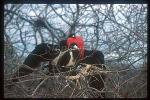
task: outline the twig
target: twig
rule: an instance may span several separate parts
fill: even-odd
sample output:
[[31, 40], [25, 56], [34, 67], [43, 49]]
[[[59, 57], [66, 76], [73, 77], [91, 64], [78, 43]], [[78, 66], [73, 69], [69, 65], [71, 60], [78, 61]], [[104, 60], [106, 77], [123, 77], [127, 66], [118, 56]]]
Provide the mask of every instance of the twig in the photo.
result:
[[37, 79], [33, 79], [23, 80], [25, 81], [14, 82], [11, 84], [3, 85], [6, 86], [13, 85], [26, 82], [29, 81], [40, 80], [44, 78], [35, 78]]
[[36, 92], [40, 87], [49, 77], [47, 77], [36, 87], [31, 96], [34, 96]]

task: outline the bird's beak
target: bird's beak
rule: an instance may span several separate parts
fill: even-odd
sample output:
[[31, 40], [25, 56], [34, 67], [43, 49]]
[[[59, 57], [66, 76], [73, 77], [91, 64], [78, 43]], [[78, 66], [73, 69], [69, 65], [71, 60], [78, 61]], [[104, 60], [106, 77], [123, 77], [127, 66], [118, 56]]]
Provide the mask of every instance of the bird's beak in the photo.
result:
[[80, 49], [75, 45], [72, 47], [75, 49]]

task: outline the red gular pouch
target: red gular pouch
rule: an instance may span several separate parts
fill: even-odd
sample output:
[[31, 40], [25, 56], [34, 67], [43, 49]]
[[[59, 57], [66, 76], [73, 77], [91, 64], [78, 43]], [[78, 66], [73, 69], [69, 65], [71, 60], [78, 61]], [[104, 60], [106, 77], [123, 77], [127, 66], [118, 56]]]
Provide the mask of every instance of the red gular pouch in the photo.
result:
[[80, 58], [82, 59], [84, 56], [84, 42], [82, 37], [81, 36], [77, 36], [73, 37], [69, 37], [67, 40], [67, 45], [69, 49], [72, 44], [76, 44], [77, 48], [78, 47], [80, 51]]

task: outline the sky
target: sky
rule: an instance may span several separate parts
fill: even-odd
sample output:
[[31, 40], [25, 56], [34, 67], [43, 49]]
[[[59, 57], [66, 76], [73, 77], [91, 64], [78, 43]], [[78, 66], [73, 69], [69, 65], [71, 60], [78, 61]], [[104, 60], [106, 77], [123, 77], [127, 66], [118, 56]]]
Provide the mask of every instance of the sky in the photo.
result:
[[[37, 16], [35, 15], [40, 13], [39, 10], [40, 9], [42, 10], [45, 6], [45, 4], [40, 4], [40, 7], [36, 8], [36, 5], [32, 5], [32, 7], [37, 9], [36, 12], [36, 14], [28, 7], [28, 4], [24, 4], [21, 8], [25, 15], [27, 14], [28, 15], [32, 17], [32, 18], [36, 18], [34, 17]], [[65, 29], [63, 30], [68, 29], [68, 25], [67, 25], [62, 21], [61, 20], [61, 19], [55, 16], [51, 16], [51, 17], [47, 19], [51, 24], [52, 22], [54, 26], [60, 28]], [[115, 4], [114, 7], [114, 13], [116, 18], [119, 23], [125, 23], [126, 21], [124, 17], [123, 17], [121, 13], [117, 13], [121, 6], [124, 6], [124, 4]], [[84, 17], [84, 15], [91, 14], [91, 12], [89, 11], [87, 11], [91, 9], [89, 8], [84, 14], [83, 12], [82, 19], [81, 17], [80, 22], [85, 22], [83, 21], [87, 20], [89, 21], [85, 24], [88, 24], [93, 23], [94, 20], [91, 18], [88, 19]], [[13, 28], [9, 31], [10, 30], [5, 31], [10, 34], [12, 41], [16, 41], [16, 43], [19, 39], [18, 38], [18, 34], [14, 34], [12, 37], [11, 33], [15, 32], [14, 26], [10, 26], [10, 25], [8, 26]], [[118, 58], [118, 54], [115, 52], [110, 52], [106, 54], [105, 55], [105, 59], [111, 59]], [[22, 28], [23, 33], [24, 32], [28, 32], [29, 33], [33, 31], [32, 27], [26, 27]], [[106, 10], [105, 5], [96, 5], [95, 7], [94, 5], [94, 9], [98, 9], [99, 7], [100, 6], [101, 6], [103, 10], [100, 11], [103, 13], [105, 13], [105, 8]], [[110, 31], [111, 31], [111, 26], [112, 28], [111, 24], [107, 23], [105, 23], [105, 30]], [[34, 45], [28, 45], [28, 48], [29, 52], [27, 52], [26, 52], [25, 56], [29, 55], [27, 54], [30, 52], [34, 49]], [[101, 45], [103, 46], [97, 48], [100, 50], [104, 51], [109, 48], [106, 46], [108, 45]], [[78, 34], [86, 36], [84, 38], [83, 36], [84, 40], [87, 40], [85, 31], [85, 29], [81, 29], [80, 31], [82, 32], [83, 30], [83, 33], [76, 33]], [[27, 41], [27, 42], [35, 44], [34, 43], [34, 38], [29, 38]], [[93, 33], [93, 28], [91, 27], [90, 29], [90, 27], [86, 30], [88, 30], [88, 33]], [[101, 36], [102, 39], [107, 41], [107, 40], [106, 36], [102, 33], [99, 33], [103, 35], [104, 36]], [[56, 9], [57, 13], [63, 13], [63, 10], [61, 9]], [[19, 45], [21, 49], [22, 48], [22, 44], [17, 44], [13, 46], [16, 46], [18, 49]], [[73, 4], [72, 3], [71, 7], [74, 12], [75, 10], [75, 5]], [[38, 44], [40, 43], [39, 40], [40, 42], [39, 34], [36, 34], [38, 40]], [[55, 13], [50, 11], [49, 10], [49, 15], [53, 15]], [[42, 30], [42, 33], [48, 33], [48, 31]], [[57, 4], [59, 5], [54, 5], [54, 7], [58, 7], [61, 5]], [[124, 7], [124, 11], [126, 11], [129, 9], [125, 8]], [[95, 36], [93, 39], [94, 40], [96, 40]], [[48, 35], [45, 35], [45, 37], [48, 37]], [[147, 47], [147, 44], [145, 44], [145, 47]], [[137, 59], [135, 56], [133, 59]], [[33, 34], [31, 33], [32, 34], [28, 34], [28, 36]], [[129, 34], [127, 31], [126, 34]], [[130, 7], [132, 5], [131, 3]], [[82, 5], [84, 4], [79, 4]], [[139, 7], [141, 6], [140, 4]], [[44, 9], [43, 12], [44, 14]], [[110, 6], [109, 4], [108, 6]], [[87, 48], [89, 48], [88, 46]], [[146, 4], [145, 5], [146, 7]], [[4, 20], [5, 22], [5, 19]], [[51, 20], [52, 19], [54, 20]], [[119, 33], [118, 34], [119, 36]], [[24, 36], [25, 38], [25, 35]], [[92, 38], [92, 35], [91, 36]]]

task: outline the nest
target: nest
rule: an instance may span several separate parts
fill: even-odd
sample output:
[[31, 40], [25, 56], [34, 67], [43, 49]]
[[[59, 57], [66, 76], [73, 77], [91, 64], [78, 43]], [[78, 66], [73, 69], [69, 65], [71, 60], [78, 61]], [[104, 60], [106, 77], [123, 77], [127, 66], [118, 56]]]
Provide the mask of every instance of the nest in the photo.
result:
[[95, 89], [89, 86], [89, 82], [87, 78], [88, 76], [98, 74], [106, 74], [104, 70], [104, 68], [100, 68], [95, 65], [83, 64], [81, 64], [82, 68], [78, 71], [76, 75], [72, 74], [70, 74], [74, 72], [71, 70], [67, 72], [55, 73], [53, 76], [44, 74], [41, 70], [36, 70], [30, 69], [34, 72], [30, 74], [25, 76], [20, 77], [16, 77], [19, 79], [19, 82], [12, 83], [11, 80], [13, 79], [7, 77], [4, 82], [4, 96], [7, 98], [94, 98], [102, 95], [99, 93], [103, 92], [103, 90], [101, 91]]

